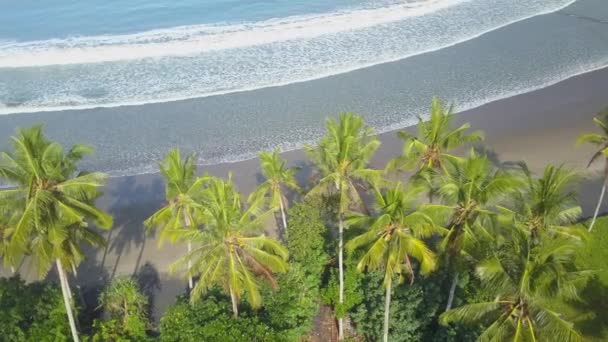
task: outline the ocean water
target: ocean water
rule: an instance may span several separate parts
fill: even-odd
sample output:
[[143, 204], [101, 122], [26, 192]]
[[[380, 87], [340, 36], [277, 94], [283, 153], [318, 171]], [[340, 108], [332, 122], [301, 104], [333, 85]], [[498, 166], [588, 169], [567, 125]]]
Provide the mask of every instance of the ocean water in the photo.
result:
[[139, 104], [205, 96], [303, 81], [339, 73], [446, 47], [521, 19], [557, 10], [569, 4], [574, 0], [472, 0], [340, 1], [231, 1], [207, 1], [157, 2], [119, 2], [45, 1], [46, 6], [39, 7], [36, 2], [16, 2], [3, 12], [0, 51], [0, 79], [6, 80], [0, 86], [0, 114], [20, 112]]
[[167, 149], [176, 146], [198, 153], [201, 164], [246, 158], [260, 150], [272, 148], [291, 149], [319, 137], [324, 117], [346, 110], [361, 112], [380, 132], [412, 123], [414, 115], [424, 115], [430, 98], [436, 94], [457, 103], [462, 110], [501, 98], [543, 87], [569, 77], [608, 65], [608, 2], [601, 0], [349, 0], [319, 1], [279, 0], [117, 1], [26, 1], [0, 3], [0, 115], [0, 139], [11, 134], [15, 127], [44, 122], [50, 135], [66, 144], [83, 141], [95, 145], [98, 153], [86, 166], [118, 175], [151, 172]]

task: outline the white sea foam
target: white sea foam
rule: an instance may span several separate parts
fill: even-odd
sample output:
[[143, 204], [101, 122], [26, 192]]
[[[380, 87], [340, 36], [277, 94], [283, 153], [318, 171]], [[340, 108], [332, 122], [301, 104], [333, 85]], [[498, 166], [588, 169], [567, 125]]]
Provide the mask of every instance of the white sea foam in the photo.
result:
[[82, 37], [25, 42], [0, 42], [0, 67], [25, 67], [93, 63], [177, 56], [189, 56], [212, 51], [240, 48], [292, 40], [306, 40], [324, 35], [367, 28], [412, 17], [425, 15], [469, 0], [428, 0], [419, 2], [396, 4], [387, 7], [341, 11], [327, 14], [298, 16], [272, 19], [260, 22], [234, 25], [206, 25], [184, 26], [123, 35]]
[[375, 8], [368, 8], [321, 15], [292, 17], [248, 24], [182, 27], [130, 35], [99, 37], [85, 37], [43, 42], [5, 43], [0, 52], [0, 94], [0, 114], [136, 105], [180, 100], [276, 86], [320, 78], [445, 48], [474, 38], [501, 27], [541, 14], [553, 12], [571, 4], [575, 0], [514, 0], [507, 3], [501, 0], [428, 0]]

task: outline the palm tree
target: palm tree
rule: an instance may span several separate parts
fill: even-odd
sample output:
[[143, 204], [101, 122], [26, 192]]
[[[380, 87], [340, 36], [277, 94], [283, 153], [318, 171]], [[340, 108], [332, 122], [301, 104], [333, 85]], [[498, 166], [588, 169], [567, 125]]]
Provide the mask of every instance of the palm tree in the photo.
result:
[[269, 282], [276, 288], [276, 281], [272, 273], [287, 271], [288, 251], [277, 240], [258, 234], [265, 216], [261, 208], [264, 199], [259, 198], [246, 209], [242, 207], [240, 195], [235, 189], [231, 180], [225, 181], [221, 179], [210, 178], [202, 195], [203, 211], [206, 230], [189, 230], [184, 234], [199, 246], [172, 266], [172, 270], [182, 267], [187, 263], [193, 262], [187, 269], [188, 276], [199, 275], [199, 280], [192, 291], [192, 300], [196, 301], [211, 288], [219, 286], [230, 295], [235, 319], [238, 315], [238, 303], [245, 292], [252, 308], [258, 308], [261, 304], [262, 300], [257, 279], [259, 277]]
[[505, 244], [490, 248], [492, 255], [480, 263], [476, 269], [476, 275], [482, 281], [491, 301], [464, 305], [446, 312], [440, 316], [440, 323], [445, 324], [457, 321], [465, 323], [482, 322], [492, 322], [479, 337], [479, 341], [534, 341], [538, 340], [565, 341], [583, 341], [582, 335], [575, 329], [573, 320], [582, 317], [583, 313], [577, 312], [571, 303], [578, 298], [578, 290], [591, 273], [584, 271], [577, 271], [573, 263], [578, 246], [575, 241], [561, 236], [551, 237], [543, 237], [542, 243], [534, 244], [529, 233], [516, 229], [512, 229], [507, 232]]
[[606, 188], [608, 185], [608, 108], [598, 114], [604, 118], [596, 117], [593, 119], [596, 125], [602, 130], [602, 134], [592, 133], [584, 134], [579, 137], [576, 144], [589, 143], [599, 147], [599, 149], [594, 153], [587, 166], [588, 167], [601, 156], [604, 155], [604, 168], [602, 189], [600, 195], [593, 217], [592, 221], [588, 229], [590, 232], [593, 228], [596, 220], [605, 194]]
[[545, 167], [542, 177], [534, 179], [524, 163], [522, 167], [525, 177], [525, 187], [522, 192], [514, 195], [512, 208], [499, 207], [501, 213], [510, 223], [527, 232], [531, 235], [533, 243], [539, 243], [540, 235], [546, 233], [563, 235], [574, 238], [578, 235], [571, 225], [578, 219], [581, 213], [581, 207], [577, 204], [575, 188], [578, 177], [576, 173], [561, 166], [557, 167], [550, 165]]
[[453, 110], [453, 106], [445, 107], [443, 103], [436, 98], [432, 98], [431, 113], [429, 120], [425, 121], [419, 118], [418, 129], [418, 136], [413, 135], [405, 131], [401, 131], [397, 133], [400, 138], [404, 140], [403, 154], [390, 162], [388, 167], [400, 170], [408, 170], [414, 168], [419, 172], [426, 170], [445, 170], [444, 166], [447, 160], [456, 158], [448, 153], [454, 149], [462, 146], [467, 143], [479, 141], [483, 139], [482, 133], [477, 131], [470, 133], [466, 133], [471, 124], [466, 123], [455, 129], [452, 129], [452, 124], [454, 117]]
[[[338, 224], [338, 256], [339, 278], [339, 303], [344, 304], [344, 281], [343, 250], [344, 214], [352, 203], [361, 203], [360, 197], [355, 186], [356, 182], [362, 182], [375, 183], [380, 177], [380, 172], [368, 168], [369, 161], [381, 143], [374, 136], [371, 128], [364, 126], [363, 117], [348, 113], [340, 114], [339, 123], [330, 118], [326, 124], [327, 132], [325, 136], [321, 138], [316, 148], [308, 146], [305, 148], [311, 159], [320, 171], [322, 176], [317, 185], [310, 191], [309, 195], [321, 192], [337, 193], [339, 201]], [[343, 339], [343, 318], [339, 317], [339, 339]]]
[[358, 263], [357, 268], [361, 273], [367, 270], [384, 270], [384, 285], [386, 289], [383, 340], [388, 342], [390, 305], [391, 301], [392, 282], [395, 275], [399, 275], [401, 281], [406, 274], [410, 276], [411, 284], [414, 280], [414, 270], [412, 265], [411, 258], [417, 259], [420, 264], [420, 269], [423, 274], [431, 272], [435, 267], [435, 256], [422, 239], [427, 238], [440, 231], [429, 216], [422, 212], [413, 210], [415, 199], [419, 193], [418, 189], [403, 190], [399, 182], [394, 187], [383, 194], [376, 188], [376, 204], [379, 208], [374, 215], [354, 214], [346, 221], [351, 225], [359, 225], [368, 227], [367, 231], [349, 241], [346, 245], [348, 251], [352, 253], [356, 249], [363, 247], [368, 247]]
[[472, 152], [470, 158], [461, 161], [457, 160], [450, 160], [446, 165], [446, 175], [436, 178], [438, 182], [438, 192], [444, 204], [430, 204], [425, 206], [430, 209], [435, 209], [437, 214], [445, 213], [448, 217], [448, 232], [441, 243], [441, 248], [444, 252], [448, 269], [452, 269], [453, 279], [450, 288], [446, 311], [451, 308], [458, 279], [459, 272], [454, 269], [458, 260], [461, 256], [467, 245], [471, 244], [481, 236], [492, 237], [484, 226], [494, 214], [490, 209], [501, 200], [518, 189], [521, 183], [520, 179], [503, 170], [496, 170], [486, 156], [480, 156]]
[[254, 197], [263, 196], [270, 196], [270, 208], [280, 209], [284, 231], [287, 232], [286, 207], [287, 201], [282, 190], [282, 185], [295, 190], [300, 190], [295, 178], [296, 168], [286, 168], [285, 161], [280, 158], [278, 150], [276, 150], [272, 153], [266, 152], [261, 152], [259, 156], [262, 172], [262, 174], [266, 179], [249, 198], [251, 202]]
[[81, 173], [74, 177], [78, 162], [92, 150], [82, 145], [75, 145], [65, 154], [60, 145], [45, 138], [40, 126], [30, 128], [18, 130], [16, 136], [12, 138], [14, 153], [0, 153], [0, 176], [16, 187], [0, 191], [0, 201], [12, 200], [19, 209], [19, 217], [14, 224], [6, 252], [12, 259], [24, 255], [31, 255], [40, 275], [46, 274], [54, 261], [56, 265], [73, 340], [78, 342], [78, 335], [72, 309], [71, 294], [64, 266], [78, 263], [81, 259], [76, 256], [81, 254], [79, 243], [83, 241], [97, 246], [105, 241], [92, 230], [88, 229], [87, 220], [91, 221], [101, 228], [110, 228], [113, 219], [90, 203], [99, 194], [97, 189], [103, 185], [106, 175], [99, 173]]
[[[166, 240], [175, 242], [181, 239], [184, 230], [188, 230], [197, 229], [200, 223], [200, 215], [201, 207], [197, 199], [202, 189], [202, 186], [208, 177], [204, 176], [199, 178], [195, 177], [196, 166], [195, 163], [196, 159], [194, 155], [190, 155], [182, 161], [178, 148], [170, 151], [160, 165], [160, 169], [166, 182], [166, 196], [167, 204], [161, 208], [146, 220], [144, 223], [148, 228], [160, 227], [161, 231], [159, 239], [159, 245]], [[193, 289], [193, 279], [189, 276], [188, 281], [189, 290]], [[191, 241], [187, 240], [188, 253], [192, 252], [192, 246]]]
[[113, 280], [101, 293], [99, 299], [101, 306], [110, 317], [120, 322], [120, 331], [128, 333], [136, 333], [134, 335], [145, 334], [146, 324], [146, 312], [148, 304], [148, 298], [142, 294], [136, 281], [130, 278], [119, 278]]

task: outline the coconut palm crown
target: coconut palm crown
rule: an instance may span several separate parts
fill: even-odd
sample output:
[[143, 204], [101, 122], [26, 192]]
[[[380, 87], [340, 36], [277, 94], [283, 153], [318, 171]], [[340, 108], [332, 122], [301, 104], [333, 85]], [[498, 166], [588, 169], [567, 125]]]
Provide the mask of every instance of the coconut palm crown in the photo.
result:
[[475, 274], [481, 280], [488, 297], [494, 299], [489, 301], [464, 305], [446, 312], [440, 316], [440, 323], [445, 324], [457, 321], [464, 323], [487, 323], [487, 329], [479, 336], [478, 341], [583, 341], [582, 336], [573, 323], [585, 315], [571, 304], [579, 300], [578, 293], [591, 274], [586, 271], [577, 271], [573, 263], [577, 249], [576, 241], [561, 236], [544, 238], [541, 244], [532, 243], [530, 233], [514, 228], [501, 245], [490, 248], [492, 255], [477, 266]]
[[77, 173], [77, 164], [92, 150], [84, 145], [75, 145], [65, 153], [60, 145], [47, 139], [39, 125], [31, 128], [18, 130], [16, 136], [12, 137], [13, 153], [0, 152], [0, 177], [15, 187], [8, 189], [0, 190], [0, 203], [11, 202], [16, 216], [8, 220], [9, 228], [4, 231], [11, 237], [4, 249], [4, 256], [11, 264], [25, 255], [30, 256], [40, 276], [46, 274], [54, 261], [56, 265], [73, 340], [79, 340], [72, 308], [72, 296], [65, 270], [64, 265], [71, 265], [73, 269], [85, 257], [80, 247], [83, 242], [95, 246], [101, 246], [106, 242], [98, 233], [89, 227], [88, 222], [94, 222], [98, 228], [108, 228], [112, 226], [112, 217], [94, 206], [92, 202], [100, 194], [98, 190], [104, 183], [106, 175], [99, 173]]
[[[16, 136], [12, 138], [14, 153], [0, 152], [0, 177], [16, 187], [0, 191], [0, 201], [12, 201], [18, 213], [18, 220], [11, 220], [10, 239], [6, 253], [16, 256], [26, 254], [31, 256], [34, 260], [40, 275], [44, 275], [57, 257], [64, 257], [65, 243], [70, 243], [70, 236], [79, 235], [85, 237], [96, 245], [103, 244], [103, 239], [95, 232], [88, 227], [87, 219], [91, 221], [101, 228], [109, 228], [112, 224], [112, 217], [97, 208], [91, 203], [99, 194], [98, 188], [104, 184], [106, 175], [99, 173], [81, 173], [75, 176], [77, 164], [83, 157], [92, 152], [90, 148], [83, 145], [75, 145], [65, 153], [59, 144], [48, 140], [43, 134], [40, 126], [19, 130]], [[79, 245], [72, 245], [71, 255], [83, 255]]]
[[[344, 274], [343, 251], [344, 214], [352, 203], [361, 204], [361, 200], [356, 186], [358, 182], [373, 184], [379, 181], [381, 175], [379, 171], [368, 168], [370, 160], [380, 144], [373, 134], [373, 129], [364, 125], [363, 117], [350, 113], [345, 113], [340, 115], [339, 121], [332, 119], [327, 120], [326, 125], [327, 132], [321, 139], [317, 147], [306, 146], [306, 151], [313, 162], [320, 172], [322, 177], [308, 195], [324, 192], [337, 194], [339, 202], [338, 225], [338, 257], [339, 279], [339, 304], [344, 303]], [[343, 318], [339, 317], [339, 340], [344, 338]]]
[[608, 184], [608, 108], [600, 112], [598, 116], [593, 118], [594, 123], [600, 128], [601, 133], [589, 133], [581, 135], [577, 140], [577, 144], [588, 143], [595, 145], [597, 149], [589, 161], [587, 167], [589, 167], [602, 156], [604, 157], [604, 165], [602, 189], [598, 201], [593, 217], [592, 221], [588, 229], [592, 230], [596, 221]]
[[181, 239], [180, 229], [194, 229], [199, 225], [201, 205], [196, 200], [202, 190], [202, 186], [205, 182], [206, 177], [197, 178], [195, 175], [196, 168], [195, 161], [195, 155], [188, 156], [182, 160], [179, 150], [175, 149], [170, 151], [160, 165], [160, 169], [166, 183], [166, 205], [162, 207], [151, 216], [144, 222], [148, 229], [160, 228], [159, 245], [166, 241], [175, 242]]
[[276, 286], [274, 273], [286, 271], [288, 252], [277, 240], [260, 234], [261, 223], [267, 216], [262, 208], [263, 198], [253, 202], [246, 208], [242, 206], [240, 195], [236, 190], [231, 180], [226, 181], [218, 178], [210, 178], [202, 194], [203, 213], [205, 222], [205, 230], [190, 230], [184, 233], [188, 239], [197, 244], [192, 252], [180, 259], [172, 266], [172, 270], [178, 269], [191, 262], [191, 266], [187, 267], [186, 271], [189, 276], [198, 276], [199, 279], [191, 293], [191, 299], [195, 301], [212, 288], [218, 286], [231, 296], [234, 317], [238, 317], [238, 303], [244, 294], [252, 308], [260, 307], [262, 300], [259, 287], [258, 278], [268, 281], [272, 286]]
[[447, 223], [448, 232], [438, 248], [443, 252], [446, 264], [453, 274], [446, 310], [451, 307], [459, 273], [457, 269], [464, 259], [470, 259], [466, 250], [477, 244], [485, 238], [492, 239], [492, 233], [488, 231], [491, 222], [495, 216], [494, 207], [511, 194], [518, 190], [521, 184], [521, 180], [510, 172], [496, 169], [486, 156], [471, 152], [470, 158], [464, 160], [452, 159], [446, 165], [446, 174], [435, 178], [437, 190], [443, 204], [429, 204], [424, 206], [434, 212], [435, 219], [439, 220], [443, 216], [442, 221]]
[[359, 272], [380, 270], [384, 272], [384, 285], [386, 289], [384, 326], [383, 333], [384, 342], [388, 341], [389, 331], [389, 317], [393, 277], [398, 276], [401, 283], [407, 275], [413, 284], [415, 275], [412, 258], [419, 262], [421, 273], [426, 274], [432, 271], [435, 267], [435, 256], [422, 239], [441, 231], [435, 225], [430, 217], [422, 212], [413, 210], [415, 199], [419, 193], [419, 189], [403, 189], [400, 182], [383, 194], [376, 188], [376, 205], [379, 207], [377, 213], [370, 215], [354, 213], [347, 219], [347, 223], [352, 226], [361, 226], [367, 228], [365, 232], [349, 241], [345, 246], [350, 253], [357, 249], [365, 247], [366, 249], [357, 266]]
[[[169, 151], [163, 162], [159, 166], [166, 183], [166, 198], [167, 204], [157, 211], [144, 222], [145, 226], [150, 230], [156, 227], [160, 227], [160, 235], [158, 241], [160, 247], [164, 241], [168, 240], [173, 243], [184, 239], [184, 232], [189, 230], [196, 229], [202, 224], [201, 211], [201, 206], [198, 200], [204, 184], [208, 178], [207, 176], [195, 177], [196, 166], [195, 164], [196, 158], [194, 154], [187, 156], [183, 161], [178, 149]], [[188, 279], [188, 284], [190, 291], [193, 287], [193, 280], [190, 276]], [[191, 241], [187, 241], [187, 246], [188, 254], [192, 249], [192, 245]]]
[[514, 194], [511, 208], [499, 207], [500, 213], [503, 219], [507, 219], [510, 223], [531, 234], [533, 242], [538, 243], [540, 234], [558, 234], [579, 239], [580, 235], [573, 226], [581, 214], [581, 208], [577, 203], [575, 187], [579, 178], [576, 173], [561, 166], [546, 166], [542, 176], [538, 178], [534, 178], [526, 166], [522, 165], [524, 176], [524, 186], [522, 191]]
[[295, 179], [295, 174], [298, 168], [287, 168], [285, 161], [280, 158], [278, 150], [276, 150], [272, 153], [266, 152], [261, 152], [259, 156], [262, 174], [266, 180], [262, 183], [250, 197], [250, 201], [259, 196], [269, 196], [271, 200], [269, 204], [271, 208], [275, 208], [280, 210], [284, 232], [287, 230], [287, 220], [286, 215], [287, 201], [282, 188], [284, 186], [294, 190], [299, 191], [300, 189]]
[[425, 170], [443, 170], [444, 166], [448, 159], [457, 158], [449, 153], [453, 149], [460, 147], [467, 143], [479, 141], [483, 139], [482, 133], [478, 131], [467, 133], [471, 124], [465, 123], [454, 129], [452, 127], [454, 117], [452, 104], [447, 107], [437, 98], [433, 98], [431, 108], [430, 116], [428, 120], [419, 119], [417, 136], [404, 131], [398, 132], [398, 136], [404, 141], [403, 154], [389, 163], [389, 169], [407, 170], [415, 168], [417, 172]]

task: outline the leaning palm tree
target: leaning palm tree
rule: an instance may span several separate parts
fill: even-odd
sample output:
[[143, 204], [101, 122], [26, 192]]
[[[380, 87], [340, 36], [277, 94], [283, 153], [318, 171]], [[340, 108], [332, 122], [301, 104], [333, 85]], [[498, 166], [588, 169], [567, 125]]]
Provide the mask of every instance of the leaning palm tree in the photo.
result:
[[420, 211], [414, 211], [415, 200], [419, 193], [418, 189], [403, 189], [399, 182], [384, 194], [375, 189], [378, 211], [372, 215], [360, 214], [352, 214], [347, 221], [351, 225], [357, 225], [368, 228], [367, 231], [349, 241], [346, 245], [347, 250], [352, 253], [357, 248], [367, 247], [356, 268], [361, 272], [368, 270], [382, 270], [384, 274], [384, 285], [386, 289], [383, 336], [383, 340], [387, 342], [389, 334], [389, 319], [392, 285], [393, 278], [398, 274], [400, 281], [406, 276], [410, 276], [410, 285], [414, 280], [414, 271], [411, 258], [417, 259], [420, 264], [420, 271], [424, 274], [431, 272], [435, 267], [435, 256], [422, 239], [427, 238], [441, 231], [429, 216]]
[[[321, 192], [337, 193], [339, 202], [338, 223], [338, 257], [339, 279], [339, 303], [344, 304], [344, 277], [343, 250], [344, 214], [352, 203], [361, 204], [361, 199], [356, 188], [356, 182], [374, 183], [379, 180], [380, 172], [368, 168], [369, 161], [381, 143], [373, 135], [372, 129], [364, 125], [363, 117], [349, 113], [340, 114], [339, 123], [330, 118], [326, 124], [327, 132], [325, 136], [321, 138], [317, 147], [306, 146], [306, 150], [312, 160], [321, 173], [322, 177], [314, 188], [310, 191], [309, 195]], [[339, 339], [343, 339], [343, 318], [339, 317]]]
[[257, 278], [267, 280], [273, 287], [277, 285], [273, 273], [286, 271], [288, 252], [277, 240], [259, 234], [261, 223], [266, 216], [262, 209], [263, 198], [259, 198], [246, 208], [242, 207], [240, 195], [236, 190], [231, 180], [226, 181], [221, 179], [210, 178], [202, 195], [203, 213], [205, 220], [205, 230], [190, 230], [185, 233], [186, 237], [197, 243], [198, 247], [172, 265], [172, 271], [192, 262], [186, 269], [188, 276], [199, 276], [199, 279], [192, 291], [191, 301], [196, 301], [211, 288], [218, 286], [230, 295], [234, 317], [238, 318], [238, 304], [243, 294], [247, 295], [248, 301], [253, 308], [258, 308], [262, 301]]
[[598, 149], [591, 158], [587, 166], [588, 167], [601, 156], [604, 156], [604, 167], [602, 188], [598, 202], [590, 225], [588, 229], [590, 231], [592, 230], [596, 221], [608, 184], [608, 109], [604, 109], [599, 115], [604, 118], [596, 117], [593, 119], [596, 125], [600, 128], [602, 132], [601, 134], [593, 133], [584, 134], [579, 137], [576, 144], [589, 143], [598, 147]]
[[[183, 231], [195, 229], [201, 224], [200, 219], [200, 213], [201, 207], [196, 198], [200, 193], [203, 185], [207, 178], [206, 176], [196, 178], [195, 173], [196, 169], [195, 160], [195, 156], [191, 155], [182, 160], [178, 149], [174, 149], [169, 152], [160, 166], [161, 172], [166, 182], [166, 196], [167, 204], [161, 208], [146, 220], [144, 223], [149, 229], [156, 227], [160, 227], [159, 245], [166, 240], [173, 242], [181, 240]], [[193, 289], [193, 279], [189, 276], [188, 281], [189, 290]], [[188, 254], [192, 251], [192, 246], [191, 241], [187, 241]]]
[[389, 168], [401, 170], [408, 170], [415, 169], [416, 173], [426, 170], [445, 170], [444, 166], [447, 161], [456, 157], [448, 153], [454, 149], [462, 146], [467, 143], [479, 141], [483, 139], [482, 133], [477, 131], [469, 133], [466, 132], [470, 128], [470, 124], [466, 123], [455, 129], [451, 128], [454, 117], [452, 105], [446, 107], [438, 98], [433, 98], [431, 108], [431, 114], [428, 122], [419, 117], [418, 130], [418, 135], [416, 136], [405, 131], [401, 131], [397, 133], [400, 138], [404, 140], [403, 154], [389, 162]]
[[281, 213], [283, 228], [286, 233], [287, 229], [286, 208], [287, 201], [281, 187], [285, 186], [294, 190], [298, 191], [299, 187], [295, 179], [296, 168], [287, 168], [285, 161], [280, 158], [278, 150], [271, 153], [263, 151], [259, 155], [262, 173], [266, 180], [262, 183], [250, 197], [250, 201], [259, 196], [270, 196], [270, 207], [279, 209]]
[[553, 237], [545, 236], [539, 244], [533, 243], [529, 233], [518, 229], [508, 229], [504, 244], [489, 248], [492, 252], [491, 256], [480, 263], [476, 269], [476, 275], [481, 281], [488, 296], [495, 299], [486, 302], [467, 304], [444, 313], [439, 317], [442, 324], [453, 322], [474, 323], [490, 323], [479, 337], [479, 341], [583, 341], [582, 335], [575, 329], [574, 320], [584, 317], [584, 313], [578, 312], [572, 305], [578, 298], [578, 291], [589, 277], [591, 273], [586, 271], [577, 271], [574, 262], [578, 247], [576, 241], [560, 236]]
[[499, 207], [501, 216], [511, 224], [529, 233], [534, 243], [539, 243], [541, 234], [558, 234], [570, 237], [578, 238], [578, 234], [573, 225], [580, 216], [582, 208], [577, 204], [575, 188], [578, 177], [576, 173], [561, 166], [557, 167], [550, 165], [545, 167], [542, 177], [534, 178], [526, 166], [522, 164], [525, 179], [523, 191], [516, 193], [513, 197], [512, 204], [509, 208]]
[[476, 240], [492, 236], [486, 227], [494, 213], [491, 209], [503, 199], [518, 189], [521, 184], [521, 180], [509, 172], [502, 170], [496, 170], [486, 156], [480, 156], [473, 152], [467, 160], [450, 160], [446, 165], [446, 175], [436, 178], [438, 185], [438, 192], [443, 204], [429, 204], [424, 207], [434, 209], [439, 216], [446, 215], [449, 230], [441, 243], [441, 249], [444, 255], [448, 269], [453, 273], [453, 278], [450, 288], [446, 310], [451, 309], [459, 274], [456, 265], [461, 257], [465, 256], [467, 246], [473, 245]]
[[[78, 335], [72, 308], [71, 293], [64, 265], [72, 265], [82, 260], [75, 257], [76, 252], [81, 255], [78, 244], [83, 241], [97, 246], [104, 241], [97, 236], [89, 239], [90, 233], [87, 222], [91, 221], [101, 228], [110, 228], [113, 219], [90, 203], [98, 194], [98, 188], [104, 184], [105, 175], [98, 173], [82, 173], [74, 177], [78, 162], [92, 150], [82, 145], [74, 145], [66, 154], [60, 145], [45, 138], [40, 126], [27, 129], [20, 129], [12, 139], [13, 153], [0, 153], [0, 175], [9, 183], [16, 187], [0, 191], [0, 202], [9, 199], [19, 207], [19, 218], [12, 228], [10, 239], [6, 252], [13, 258], [28, 254], [32, 259], [40, 275], [46, 274], [55, 261], [73, 339], [78, 342]], [[78, 241], [70, 240], [75, 237], [79, 237]], [[75, 234], [75, 230], [82, 231]]]

